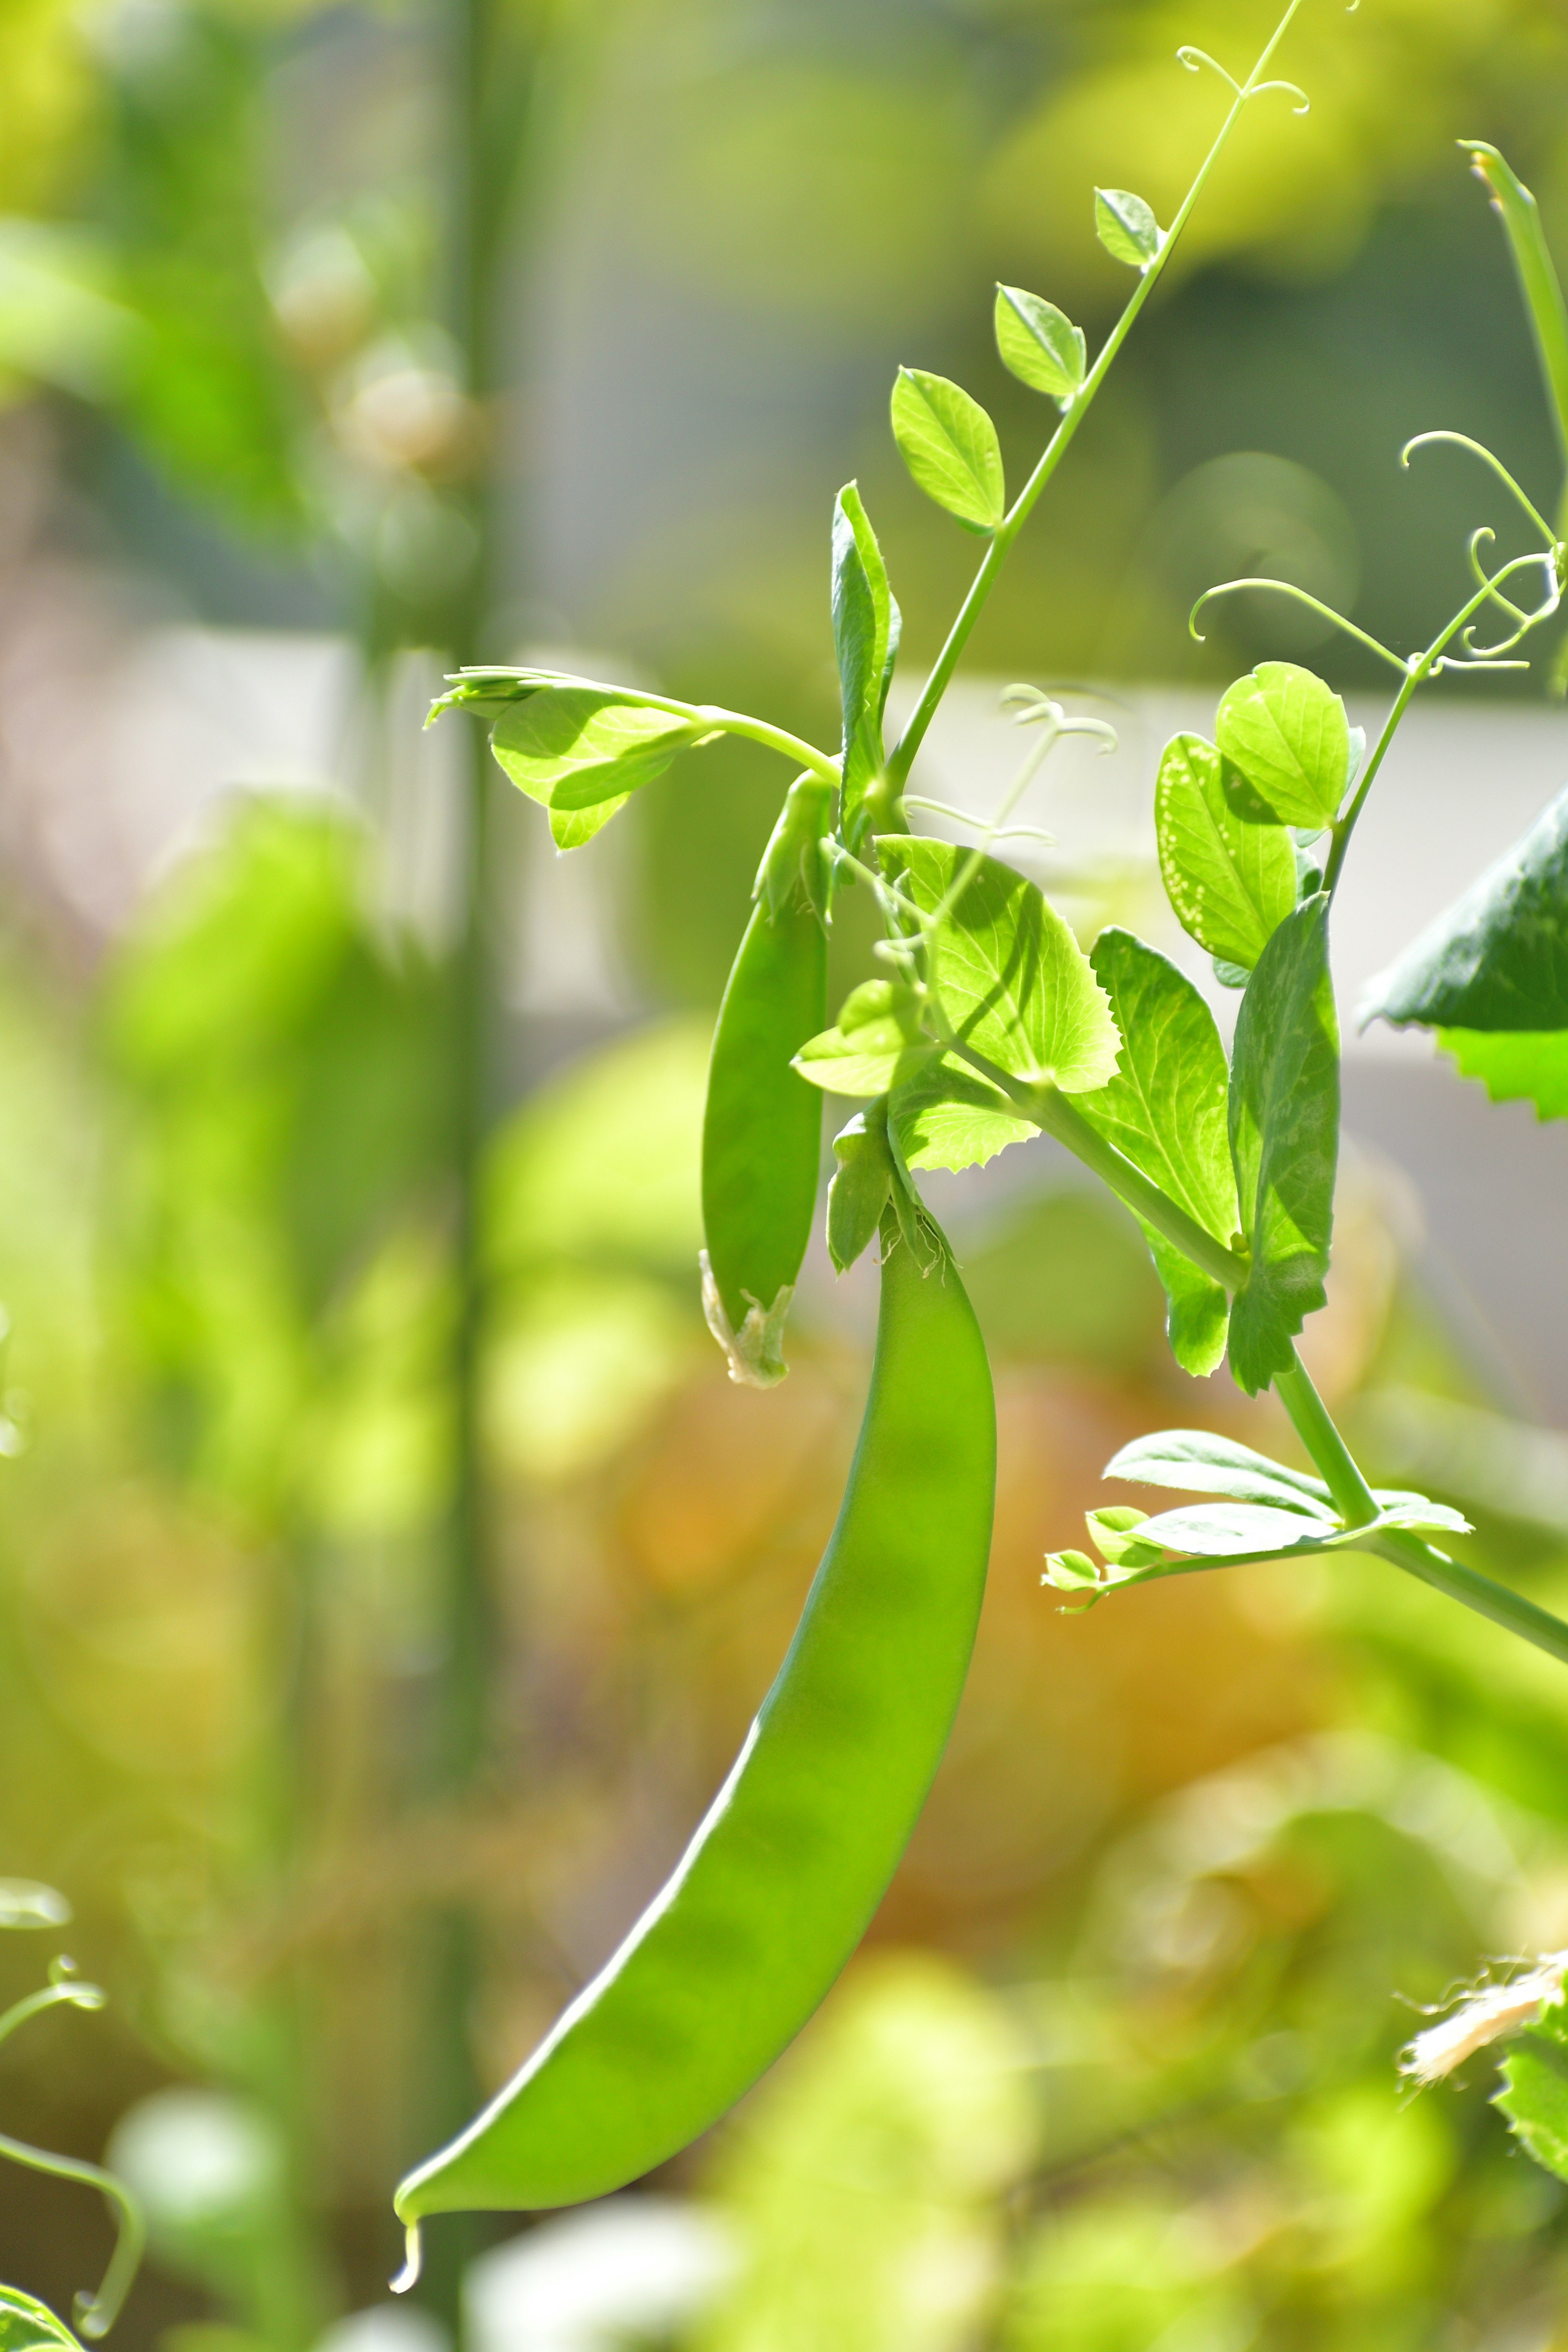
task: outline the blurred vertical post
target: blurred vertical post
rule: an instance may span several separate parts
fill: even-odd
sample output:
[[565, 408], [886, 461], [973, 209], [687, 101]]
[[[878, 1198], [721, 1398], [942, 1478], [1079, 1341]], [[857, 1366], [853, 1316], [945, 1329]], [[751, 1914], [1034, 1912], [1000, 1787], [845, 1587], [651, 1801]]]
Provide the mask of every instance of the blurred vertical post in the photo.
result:
[[[482, 1775], [489, 1743], [496, 1640], [480, 1393], [487, 1301], [479, 1194], [484, 1145], [492, 1113], [494, 987], [490, 951], [487, 856], [491, 766], [484, 730], [469, 728], [463, 766], [463, 887], [452, 974], [454, 1327], [452, 1347], [452, 1479], [443, 1540], [444, 1635], [432, 1709], [429, 1798], [456, 1811]], [[440, 646], [450, 667], [489, 656], [497, 583], [498, 483], [506, 428], [497, 327], [500, 271], [511, 229], [538, 37], [531, 0], [430, 0], [447, 72], [447, 317], [462, 361], [463, 389], [477, 411], [476, 455], [465, 494], [472, 534], [470, 562], [450, 597]], [[419, 2046], [426, 2058], [416, 2087], [416, 2122], [424, 2147], [448, 2137], [470, 2116], [479, 2098], [468, 2035], [478, 1967], [479, 1929], [471, 1906], [458, 1899], [437, 1915]], [[460, 2273], [475, 2244], [472, 2217], [455, 2217], [428, 2234], [425, 2300], [458, 2334]]]

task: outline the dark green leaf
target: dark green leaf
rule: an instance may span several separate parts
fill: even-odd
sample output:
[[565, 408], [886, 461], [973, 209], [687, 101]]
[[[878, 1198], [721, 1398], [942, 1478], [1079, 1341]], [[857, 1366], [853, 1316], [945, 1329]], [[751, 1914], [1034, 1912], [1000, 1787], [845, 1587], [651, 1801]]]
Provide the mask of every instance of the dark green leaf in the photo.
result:
[[1566, 791], [1545, 811], [1523, 839], [1493, 864], [1459, 902], [1428, 929], [1389, 972], [1374, 982], [1362, 1009], [1363, 1021], [1380, 1016], [1394, 1024], [1415, 1023], [1447, 1030], [1513, 1033], [1568, 1031], [1568, 795]]
[[956, 383], [928, 372], [900, 368], [892, 394], [891, 416], [894, 437], [917, 487], [969, 529], [988, 536], [1002, 520], [1005, 509], [1005, 476], [996, 430], [984, 409]]
[[1144, 199], [1130, 192], [1112, 189], [1095, 190], [1095, 226], [1100, 242], [1111, 257], [1142, 272], [1157, 256], [1162, 236], [1154, 213]]
[[[930, 982], [956, 1035], [1010, 1076], [1030, 1082], [1048, 1081], [1075, 1095], [1103, 1085], [1115, 1069], [1119, 1041], [1108, 1003], [1070, 929], [1034, 884], [998, 860], [982, 856], [952, 911], [940, 922], [931, 948]], [[950, 1055], [899, 1083], [892, 1104], [893, 1129], [910, 1167], [963, 1167], [1033, 1130], [984, 1077]], [[900, 835], [884, 837], [879, 845], [885, 870], [923, 912], [934, 915], [972, 855], [945, 842]], [[954, 1117], [941, 1116], [944, 1099]]]
[[1533, 1102], [1542, 1121], [1568, 1116], [1568, 1031], [1495, 1033], [1459, 1029], [1440, 1029], [1438, 1045], [1453, 1056], [1460, 1075], [1482, 1081], [1491, 1100], [1498, 1103], [1524, 1099]]
[[854, 482], [840, 492], [835, 507], [832, 541], [832, 617], [841, 689], [843, 822], [845, 838], [854, 849], [863, 832], [862, 812], [868, 785], [882, 767], [881, 717], [897, 647], [896, 613], [881, 553]]
[[1232, 1303], [1229, 1346], [1232, 1372], [1244, 1391], [1256, 1393], [1292, 1363], [1292, 1341], [1309, 1314], [1323, 1305], [1331, 1228], [1339, 1122], [1339, 1039], [1327, 948], [1328, 898], [1321, 895], [1288, 917], [1269, 940], [1250, 981], [1238, 1018], [1231, 1073], [1229, 1130], [1244, 1234], [1252, 1257], [1247, 1278]]
[[1066, 403], [1082, 384], [1088, 365], [1085, 334], [1055, 306], [1025, 289], [998, 285], [994, 309], [994, 331], [1000, 356], [1012, 373], [1028, 386]]
[[1321, 1520], [1333, 1517], [1329, 1487], [1317, 1478], [1279, 1464], [1237, 1442], [1213, 1433], [1176, 1430], [1140, 1438], [1120, 1451], [1106, 1466], [1102, 1475], [1161, 1487], [1227, 1496], [1235, 1500], [1274, 1507]]
[[1297, 903], [1297, 852], [1289, 830], [1278, 823], [1250, 821], [1239, 814], [1221, 751], [1199, 736], [1182, 733], [1168, 742], [1160, 762], [1155, 793], [1156, 830], [1163, 877], [1173, 908], [1189, 935], [1218, 961], [1250, 972], [1273, 930]]
[[1293, 664], [1268, 661], [1227, 688], [1216, 716], [1216, 740], [1221, 752], [1237, 767], [1277, 818], [1289, 825], [1319, 828], [1332, 823], [1345, 795], [1350, 766], [1350, 730], [1342, 701], [1314, 674]]
[[[1229, 1246], [1237, 1230], [1237, 1202], [1227, 1136], [1226, 1056], [1212, 1014], [1193, 984], [1163, 954], [1114, 926], [1102, 932], [1090, 957], [1093, 971], [1106, 993], [1121, 1042], [1118, 1069], [1102, 1088], [1078, 1096], [1076, 1105], [1089, 1121], [1207, 1233]], [[1194, 1266], [1173, 1244], [1146, 1225], [1143, 1229], [1170, 1303], [1168, 1331], [1175, 1360], [1194, 1377], [1213, 1372], [1225, 1352], [1229, 1304], [1223, 1287]]]

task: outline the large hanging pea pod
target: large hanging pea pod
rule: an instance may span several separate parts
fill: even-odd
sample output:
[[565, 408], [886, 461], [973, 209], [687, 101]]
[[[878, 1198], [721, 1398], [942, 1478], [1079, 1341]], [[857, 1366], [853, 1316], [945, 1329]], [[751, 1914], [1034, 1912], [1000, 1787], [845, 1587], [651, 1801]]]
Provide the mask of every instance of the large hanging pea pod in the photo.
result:
[[759, 872], [753, 909], [721, 1003], [710, 1064], [702, 1146], [703, 1301], [709, 1325], [728, 1358], [732, 1381], [768, 1387], [785, 1376], [781, 1336], [812, 1228], [821, 1158], [821, 1096], [790, 1066], [802, 1046], [826, 1025], [826, 885], [821, 843], [830, 822], [833, 785], [807, 774], [794, 784]]
[[923, 1216], [911, 1244], [890, 1205], [881, 1222], [881, 1303], [875, 1357], [862, 1429], [843, 1505], [790, 1648], [726, 1781], [674, 1873], [617, 1951], [508, 2086], [461, 2137], [402, 2182], [395, 2207], [407, 2226], [440, 2210], [541, 2209], [605, 2196], [670, 2158], [717, 2120], [783, 2051], [826, 1995], [865, 1932], [908, 1842], [942, 1757], [965, 1679], [982, 1601], [994, 1503], [995, 1428], [992, 1386], [981, 1333], [941, 1234]]

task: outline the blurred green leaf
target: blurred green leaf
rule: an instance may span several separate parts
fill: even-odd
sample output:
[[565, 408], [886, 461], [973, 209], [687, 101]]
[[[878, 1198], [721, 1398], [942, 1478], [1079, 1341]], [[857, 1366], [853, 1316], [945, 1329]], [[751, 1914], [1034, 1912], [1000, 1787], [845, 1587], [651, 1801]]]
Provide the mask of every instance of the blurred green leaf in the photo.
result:
[[1229, 1347], [1232, 1373], [1246, 1393], [1257, 1393], [1292, 1361], [1291, 1341], [1309, 1314], [1323, 1305], [1331, 1231], [1339, 1124], [1339, 1038], [1327, 947], [1328, 899], [1320, 895], [1285, 919], [1264, 949], [1243, 1001], [1233, 1048], [1228, 1127], [1244, 1234], [1252, 1258], [1246, 1282], [1232, 1302]]
[[1000, 356], [1012, 373], [1031, 387], [1066, 403], [1083, 383], [1087, 366], [1087, 347], [1083, 331], [1051, 303], [1021, 289], [998, 285], [994, 308], [994, 330]]
[[0, 373], [68, 391], [86, 400], [105, 401], [123, 391], [142, 353], [143, 329], [119, 297], [112, 258], [101, 239], [79, 229], [15, 217], [0, 219]]
[[1096, 233], [1101, 245], [1113, 258], [1142, 272], [1158, 255], [1162, 236], [1154, 213], [1143, 198], [1125, 190], [1096, 189], [1094, 203]]
[[[1121, 1042], [1118, 1068], [1103, 1087], [1076, 1097], [1083, 1116], [1205, 1230], [1229, 1247], [1237, 1229], [1237, 1203], [1227, 1136], [1227, 1067], [1214, 1017], [1192, 983], [1157, 950], [1115, 926], [1102, 932], [1091, 954], [1091, 966], [1108, 999]], [[1224, 1356], [1229, 1309], [1226, 1292], [1169, 1242], [1140, 1220], [1170, 1303], [1168, 1334], [1177, 1362], [1194, 1377], [1211, 1374]]]
[[1218, 751], [1237, 766], [1275, 817], [1285, 824], [1319, 830], [1335, 820], [1346, 790], [1350, 761], [1350, 730], [1343, 703], [1314, 673], [1287, 662], [1265, 662], [1227, 688], [1215, 717]]
[[1226, 761], [1217, 749], [1197, 735], [1181, 733], [1169, 741], [1161, 759], [1155, 788], [1155, 819], [1162, 873], [1173, 911], [1186, 931], [1215, 959], [1246, 973], [1255, 966], [1268, 937], [1297, 903], [1297, 860], [1289, 831], [1279, 824], [1245, 821], [1237, 813], [1235, 795], [1226, 790]]
[[917, 486], [968, 529], [988, 536], [1002, 520], [1005, 510], [1005, 477], [995, 428], [984, 408], [956, 383], [926, 372], [900, 367], [892, 394], [891, 416], [894, 439]]

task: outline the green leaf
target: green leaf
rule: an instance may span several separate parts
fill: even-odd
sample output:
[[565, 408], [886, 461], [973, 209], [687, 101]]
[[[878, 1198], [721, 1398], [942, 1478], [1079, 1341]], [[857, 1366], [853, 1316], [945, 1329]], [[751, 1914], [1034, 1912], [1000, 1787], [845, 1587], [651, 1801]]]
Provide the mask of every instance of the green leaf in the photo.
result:
[[78, 2337], [44, 2305], [16, 2287], [0, 2284], [0, 2352], [83, 2352]]
[[1563, 2032], [1563, 2008], [1560, 2002], [1544, 2011], [1541, 2024], [1523, 2032], [1501, 2063], [1502, 2085], [1493, 2102], [1508, 2119], [1514, 2133], [1537, 2163], [1563, 2179], [1568, 2179], [1568, 2045]]
[[950, 1056], [938, 1057], [934, 1053], [900, 1071], [890, 1099], [890, 1110], [898, 1140], [910, 1168], [952, 1170], [985, 1165], [1009, 1145], [1037, 1136], [1038, 1129], [1010, 1106], [1005, 1096], [981, 1075]]
[[[1237, 1201], [1227, 1137], [1226, 1061], [1213, 1015], [1194, 985], [1165, 957], [1125, 930], [1113, 927], [1102, 932], [1090, 958], [1121, 1039], [1119, 1066], [1103, 1088], [1078, 1095], [1077, 1106], [1089, 1123], [1214, 1237], [1229, 1246], [1238, 1227]], [[1168, 1335], [1177, 1361], [1194, 1377], [1212, 1373], [1224, 1356], [1229, 1306], [1224, 1287], [1195, 1267], [1175, 1245], [1146, 1225], [1142, 1226], [1169, 1301]]]
[[849, 846], [857, 846], [864, 828], [861, 815], [867, 787], [882, 767], [881, 718], [898, 644], [898, 619], [882, 556], [855, 483], [840, 491], [835, 507], [832, 540], [832, 618], [841, 690], [843, 825]]
[[828, 1188], [827, 1244], [836, 1272], [842, 1275], [858, 1260], [875, 1237], [899, 1177], [887, 1138], [887, 1106], [885, 1097], [856, 1114], [833, 1141], [837, 1168]]
[[1088, 1588], [1100, 1588], [1103, 1581], [1101, 1568], [1088, 1555], [1073, 1549], [1058, 1553], [1046, 1555], [1044, 1580], [1058, 1589], [1076, 1591]]
[[552, 687], [585, 683], [555, 672], [508, 666], [472, 666], [447, 676], [447, 691], [433, 700], [425, 722], [427, 729], [449, 709], [467, 709], [482, 718], [500, 719], [514, 705]]
[[837, 1094], [879, 1096], [887, 1092], [911, 1052], [917, 1059], [933, 1048], [921, 1036], [918, 1004], [908, 986], [897, 981], [874, 980], [859, 985], [845, 1002], [835, 1027], [806, 1043], [792, 1065], [811, 1084]]
[[1297, 856], [1290, 832], [1279, 824], [1246, 821], [1239, 813], [1221, 751], [1199, 736], [1180, 733], [1168, 743], [1162, 757], [1155, 788], [1155, 818], [1161, 868], [1171, 905], [1186, 932], [1219, 961], [1250, 972], [1268, 939], [1297, 903]]
[[1229, 1132], [1244, 1234], [1252, 1258], [1246, 1283], [1232, 1303], [1229, 1348], [1232, 1373], [1244, 1391], [1256, 1394], [1292, 1363], [1292, 1341], [1309, 1314], [1325, 1303], [1339, 1128], [1339, 1038], [1327, 950], [1328, 898], [1321, 894], [1288, 917], [1267, 944], [1243, 1000], [1236, 1034], [1230, 1087]]
[[1111, 257], [1142, 272], [1158, 255], [1163, 236], [1153, 212], [1145, 200], [1128, 191], [1110, 189], [1095, 190], [1095, 226], [1100, 242]]
[[1157, 1541], [1147, 1541], [1142, 1531], [1150, 1515], [1132, 1507], [1114, 1506], [1091, 1510], [1085, 1514], [1089, 1535], [1107, 1561], [1115, 1567], [1138, 1568], [1158, 1564], [1165, 1548]]
[[1521, 840], [1497, 860], [1457, 905], [1427, 929], [1388, 973], [1373, 983], [1360, 1016], [1453, 1030], [1510, 1033], [1568, 1032], [1568, 792], [1562, 793]]
[[1453, 1056], [1460, 1075], [1484, 1083], [1490, 1099], [1498, 1104], [1524, 1098], [1534, 1103], [1541, 1121], [1568, 1117], [1568, 1031], [1497, 1033], [1446, 1028], [1437, 1032], [1439, 1047]]
[[891, 419], [895, 440], [916, 485], [966, 528], [987, 536], [1001, 523], [1005, 510], [1005, 474], [995, 428], [984, 409], [956, 383], [928, 372], [900, 368], [892, 393]]
[[1280, 1552], [1321, 1544], [1328, 1534], [1338, 1531], [1338, 1523], [1305, 1518], [1294, 1510], [1257, 1504], [1229, 1501], [1179, 1507], [1145, 1520], [1141, 1532], [1148, 1543], [1201, 1557], [1226, 1558], [1265, 1551]]
[[634, 791], [662, 773], [679, 751], [709, 731], [703, 720], [619, 699], [613, 690], [586, 686], [548, 687], [510, 708], [491, 730], [492, 751], [503, 771], [524, 793], [551, 810], [552, 835], [561, 848], [577, 846], [598, 830]]
[[[954, 908], [939, 923], [931, 948], [930, 981], [957, 1036], [1012, 1076], [1078, 1094], [1104, 1085], [1114, 1071], [1120, 1042], [1107, 1000], [1069, 928], [1034, 884], [1000, 861], [981, 857]], [[890, 1107], [895, 1134], [910, 1167], [962, 1167], [1035, 1131], [986, 1080], [950, 1056], [900, 1078]], [[972, 854], [946, 842], [890, 835], [879, 843], [884, 870], [924, 913], [934, 915]], [[940, 1115], [944, 1101], [953, 1116]]]
[[1238, 768], [1276, 817], [1289, 825], [1320, 829], [1334, 821], [1345, 794], [1350, 767], [1350, 730], [1343, 702], [1314, 674], [1291, 663], [1266, 662], [1227, 688], [1215, 719], [1219, 751]]
[[1066, 404], [1081, 386], [1087, 369], [1087, 348], [1083, 331], [1072, 323], [1056, 306], [1024, 289], [998, 284], [994, 308], [994, 328], [999, 354], [1010, 372], [1024, 383]]
[[1292, 1511], [1314, 1519], [1332, 1520], [1331, 1498], [1324, 1482], [1279, 1464], [1231, 1439], [1207, 1432], [1173, 1430], [1134, 1440], [1106, 1465], [1102, 1476], [1157, 1486], [1226, 1496], [1236, 1500]]

